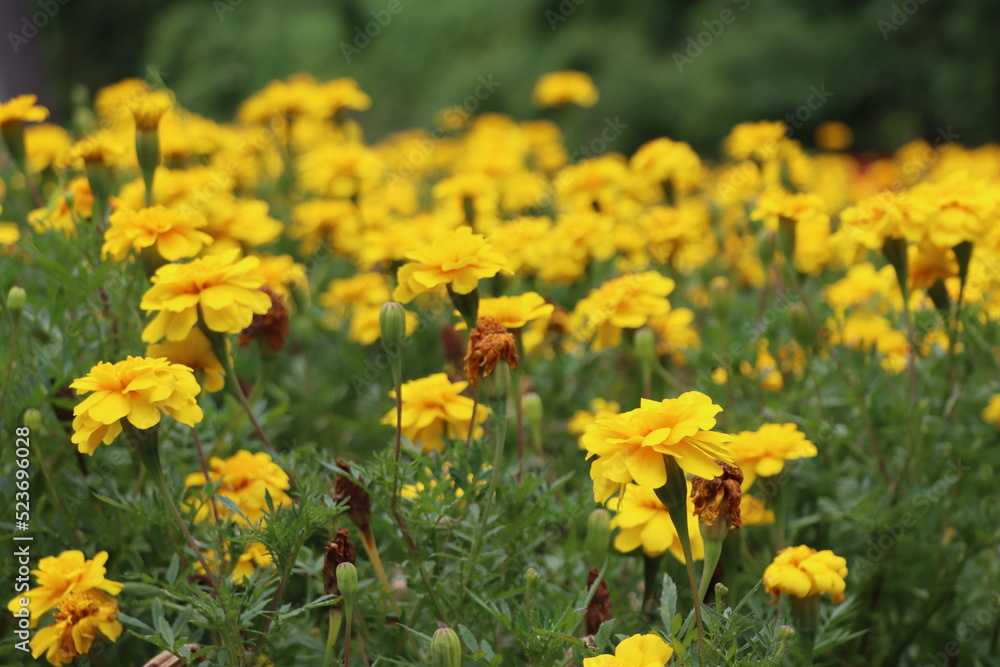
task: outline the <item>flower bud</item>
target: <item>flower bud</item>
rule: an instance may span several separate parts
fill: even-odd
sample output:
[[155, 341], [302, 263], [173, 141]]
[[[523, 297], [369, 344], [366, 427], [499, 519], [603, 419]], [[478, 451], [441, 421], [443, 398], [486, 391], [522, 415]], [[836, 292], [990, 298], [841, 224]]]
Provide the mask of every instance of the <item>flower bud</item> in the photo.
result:
[[715, 276], [709, 283], [709, 291], [711, 307], [717, 318], [722, 321], [727, 321], [730, 310], [731, 303], [730, 284], [727, 278], [723, 276]]
[[795, 338], [804, 350], [808, 350], [814, 347], [817, 341], [817, 333], [810, 320], [805, 307], [802, 303], [793, 303], [789, 309], [789, 321], [790, 327]]
[[7, 294], [6, 305], [13, 317], [17, 317], [24, 308], [26, 303], [26, 291], [21, 287], [16, 285], [11, 287]]
[[765, 230], [758, 243], [758, 256], [763, 265], [766, 269], [770, 267], [772, 263], [776, 245], [776, 236], [774, 232]]
[[42, 425], [42, 415], [37, 409], [31, 408], [26, 410], [23, 417], [23, 424], [31, 431], [39, 431]]
[[541, 425], [543, 414], [543, 405], [540, 396], [534, 392], [528, 392], [523, 395], [522, 400], [522, 407], [525, 423], [533, 430], [539, 429]]
[[786, 625], [781, 625], [778, 630], [779, 637], [783, 639], [789, 639], [794, 637], [796, 633], [795, 629], [790, 626]]
[[593, 563], [600, 563], [606, 558], [609, 546], [611, 533], [611, 521], [609, 512], [603, 508], [594, 509], [588, 518], [586, 540], [586, 550]]
[[634, 339], [634, 347], [636, 356], [642, 364], [651, 364], [656, 358], [656, 347], [655, 334], [649, 328], [643, 327], [636, 331]]
[[337, 565], [335, 572], [336, 580], [341, 594], [349, 605], [353, 603], [359, 584], [357, 571], [355, 565], [350, 562], [343, 562]]
[[534, 568], [528, 568], [525, 573], [525, 596], [530, 597], [535, 584], [539, 581], [541, 577], [538, 571]]
[[402, 305], [396, 302], [387, 302], [380, 308], [379, 319], [380, 333], [382, 342], [390, 361], [395, 386], [398, 388], [402, 382], [402, 346], [405, 340], [406, 332], [406, 313]]
[[779, 219], [779, 227], [777, 235], [777, 246], [784, 256], [787, 265], [792, 266], [796, 241], [796, 224], [794, 220], [782, 216]]
[[462, 647], [461, 642], [456, 632], [450, 628], [442, 627], [434, 633], [431, 643], [431, 664], [435, 667], [461, 667], [462, 661]]

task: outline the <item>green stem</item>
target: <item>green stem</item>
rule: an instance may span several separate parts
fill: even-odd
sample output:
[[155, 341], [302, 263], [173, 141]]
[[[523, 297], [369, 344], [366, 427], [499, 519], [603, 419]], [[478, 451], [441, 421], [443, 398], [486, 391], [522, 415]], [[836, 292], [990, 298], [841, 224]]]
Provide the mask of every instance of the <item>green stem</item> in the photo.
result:
[[334, 663], [334, 649], [339, 632], [342, 618], [343, 615], [339, 609], [331, 608], [329, 612], [328, 635], [325, 651], [323, 665], [325, 667], [331, 667]]
[[[705, 555], [701, 579], [698, 591], [698, 601], [704, 600], [715, 571], [721, 556], [723, 546], [723, 542], [719, 540], [710, 540], [706, 539], [704, 542], [704, 549]], [[725, 520], [725, 517], [720, 517], [716, 520]]]
[[344, 667], [348, 667], [350, 664], [350, 657], [351, 635], [352, 628], [353, 606], [349, 601], [346, 605], [345, 626], [345, 639], [344, 662]]

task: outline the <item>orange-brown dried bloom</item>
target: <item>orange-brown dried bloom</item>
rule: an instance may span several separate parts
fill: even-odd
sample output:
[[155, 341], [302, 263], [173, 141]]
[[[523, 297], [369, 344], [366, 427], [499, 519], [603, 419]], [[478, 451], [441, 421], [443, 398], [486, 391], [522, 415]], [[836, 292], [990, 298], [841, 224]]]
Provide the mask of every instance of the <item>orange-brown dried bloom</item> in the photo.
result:
[[[337, 566], [345, 562], [356, 563], [356, 555], [354, 546], [349, 537], [347, 529], [339, 528], [334, 538], [325, 548], [326, 552], [323, 569], [324, 591], [325, 595], [340, 595], [336, 574]], [[343, 604], [342, 600], [332, 605], [336, 609], [341, 608]]]
[[[610, 594], [606, 581], [602, 578], [595, 593], [587, 607], [585, 614], [585, 631], [587, 635], [596, 635], [602, 624], [612, 618]], [[589, 591], [600, 573], [600, 569], [594, 568], [589, 571], [587, 587]]]
[[506, 361], [512, 370], [517, 366], [519, 360], [514, 337], [498, 319], [488, 316], [478, 318], [477, 325], [471, 332], [466, 359], [466, 369], [470, 382], [475, 386], [479, 386], [479, 380], [490, 375], [501, 360]]
[[264, 292], [271, 298], [271, 307], [264, 315], [254, 314], [250, 325], [239, 333], [239, 346], [246, 346], [254, 337], [266, 340], [271, 350], [277, 352], [283, 349], [289, 332], [289, 319], [288, 310], [281, 296], [265, 284], [258, 289]]
[[[349, 464], [339, 457], [336, 462], [338, 467], [346, 472], [335, 478], [333, 490], [330, 496], [336, 501], [345, 501], [348, 509], [348, 518], [363, 531], [370, 524], [371, 510], [370, 498], [368, 492], [348, 476], [352, 474]], [[362, 478], [358, 477], [358, 480], [363, 482]]]
[[742, 524], [740, 516], [742, 471], [736, 466], [717, 460], [723, 471], [721, 475], [710, 480], [695, 476], [692, 480], [691, 496], [694, 502], [694, 514], [700, 517], [702, 523], [710, 526], [714, 525], [717, 518], [722, 515], [727, 519], [728, 527], [739, 528]]

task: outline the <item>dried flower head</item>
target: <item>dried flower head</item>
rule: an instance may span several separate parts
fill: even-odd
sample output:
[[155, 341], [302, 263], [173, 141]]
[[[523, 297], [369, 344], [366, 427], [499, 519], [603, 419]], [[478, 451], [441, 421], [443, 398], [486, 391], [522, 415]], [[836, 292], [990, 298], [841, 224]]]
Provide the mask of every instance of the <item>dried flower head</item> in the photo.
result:
[[[369, 494], [365, 489], [348, 476], [353, 474], [350, 465], [342, 459], [338, 458], [336, 462], [338, 467], [343, 470], [344, 474], [338, 475], [335, 479], [331, 496], [334, 501], [345, 501], [348, 509], [348, 518], [362, 530], [370, 524], [371, 506]], [[359, 482], [363, 482], [362, 478], [358, 477]]]
[[[354, 546], [349, 538], [347, 529], [339, 528], [333, 540], [327, 544], [324, 566], [323, 567], [324, 593], [328, 595], [340, 595], [336, 574], [337, 566], [346, 562], [354, 564], [357, 560]], [[339, 609], [343, 604], [342, 600], [333, 606]]]
[[720, 460], [715, 461], [722, 467], [722, 474], [710, 480], [698, 476], [693, 477], [691, 496], [694, 502], [694, 513], [700, 517], [701, 522], [710, 526], [714, 524], [719, 515], [725, 515], [729, 527], [738, 529], [742, 525], [740, 512], [741, 500], [741, 485], [743, 481], [742, 471], [736, 466], [728, 464]]
[[[612, 618], [610, 593], [605, 580], [602, 578], [585, 612], [585, 630], [587, 635], [596, 635], [602, 624]], [[587, 586], [589, 591], [600, 574], [599, 568], [592, 568], [589, 572]]]
[[288, 310], [281, 295], [266, 285], [262, 285], [259, 289], [271, 298], [271, 306], [265, 314], [254, 314], [250, 325], [240, 332], [239, 341], [239, 346], [246, 346], [252, 339], [256, 338], [266, 341], [271, 350], [275, 352], [283, 350], [289, 331], [289, 319]]
[[512, 370], [518, 365], [519, 360], [514, 337], [498, 319], [489, 316], [479, 317], [476, 327], [471, 332], [466, 359], [466, 370], [470, 381], [474, 386], [478, 386], [480, 378], [484, 378], [490, 375], [501, 360], [506, 361], [510, 366]]

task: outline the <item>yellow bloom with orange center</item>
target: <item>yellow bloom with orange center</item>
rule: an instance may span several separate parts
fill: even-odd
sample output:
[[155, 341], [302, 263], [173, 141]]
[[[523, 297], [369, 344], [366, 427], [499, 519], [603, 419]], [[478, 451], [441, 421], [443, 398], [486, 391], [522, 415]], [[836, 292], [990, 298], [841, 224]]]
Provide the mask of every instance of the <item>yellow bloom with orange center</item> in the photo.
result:
[[73, 663], [76, 657], [85, 655], [90, 651], [94, 641], [101, 635], [115, 643], [124, 629], [118, 618], [118, 605], [112, 598], [96, 590], [84, 592], [72, 592], [60, 601], [54, 614], [55, 623], [40, 629], [30, 641], [33, 657], [37, 659], [43, 654], [51, 665], [57, 666]]
[[143, 331], [142, 340], [150, 344], [165, 338], [174, 341], [183, 340], [198, 322], [200, 313], [208, 330], [224, 333], [238, 333], [250, 325], [254, 315], [264, 315], [271, 307], [271, 298], [259, 289], [264, 283], [264, 278], [254, 272], [259, 263], [257, 257], [248, 257], [238, 260], [239, 250], [233, 250], [220, 254], [203, 257], [184, 264], [170, 264], [160, 267], [151, 279], [152, 286], [143, 296], [140, 307], [149, 312], [159, 311]]
[[36, 104], [38, 97], [34, 95], [21, 95], [13, 98], [4, 103], [0, 103], [0, 127], [16, 123], [33, 122], [40, 122], [46, 119], [50, 113], [48, 109]]
[[540, 77], [535, 85], [533, 93], [533, 100], [536, 105], [543, 107], [559, 106], [570, 103], [585, 107], [592, 107], [598, 102], [599, 92], [588, 74], [578, 71], [567, 70], [548, 73]]
[[[221, 503], [215, 505], [220, 517], [241, 525], [256, 524], [262, 519], [267, 506], [266, 497], [269, 493], [275, 507], [291, 504], [292, 500], [286, 492], [290, 487], [289, 476], [265, 452], [252, 453], [246, 450], [241, 450], [227, 459], [212, 457], [209, 462], [209, 473], [207, 481], [203, 472], [189, 474], [185, 480], [185, 488], [204, 485], [208, 483], [219, 486], [214, 494], [227, 498], [242, 512], [237, 514]], [[194, 521], [204, 521], [214, 516], [210, 501], [206, 501], [199, 507]]]
[[128, 356], [125, 361], [114, 363], [103, 362], [93, 367], [86, 376], [75, 380], [69, 385], [79, 394], [91, 394], [74, 408], [73, 434], [71, 441], [77, 445], [80, 452], [92, 455], [100, 443], [110, 444], [122, 430], [120, 419], [127, 419], [136, 429], [149, 429], [159, 423], [162, 412], [191, 427], [202, 420], [203, 414], [196, 400], [200, 390], [190, 367], [170, 363], [166, 358], [149, 358]]
[[583, 660], [583, 667], [663, 667], [669, 661], [673, 654], [672, 646], [657, 635], [651, 634], [642, 635], [636, 634], [623, 640], [616, 648], [614, 655], [605, 654]]
[[206, 246], [213, 242], [212, 237], [201, 230], [206, 224], [204, 217], [197, 213], [183, 212], [157, 205], [137, 210], [121, 209], [111, 214], [102, 249], [102, 256], [111, 255], [117, 261], [123, 260], [131, 250], [140, 251], [154, 246], [159, 256], [170, 262], [195, 256]]
[[571, 328], [575, 339], [580, 342], [593, 341], [591, 346], [594, 351], [616, 346], [620, 342], [622, 328], [636, 329], [645, 326], [651, 317], [665, 314], [671, 309], [667, 296], [674, 290], [675, 282], [655, 270], [627, 275], [605, 282], [578, 303], [571, 318]]
[[411, 301], [419, 294], [432, 291], [447, 284], [456, 294], [468, 294], [477, 288], [479, 280], [494, 276], [498, 273], [511, 273], [507, 266], [506, 259], [492, 248], [482, 235], [474, 234], [468, 226], [462, 226], [437, 238], [434, 242], [407, 254], [408, 259], [415, 260], [400, 267], [397, 274], [398, 284], [393, 295], [394, 300], [404, 303]]
[[[469, 383], [464, 381], [451, 382], [445, 373], [438, 373], [402, 384], [402, 435], [413, 443], [421, 446], [423, 453], [443, 451], [445, 447], [445, 438], [465, 438], [468, 434], [473, 417], [474, 400], [461, 395]], [[481, 437], [483, 432], [482, 426], [489, 414], [489, 409], [481, 405], [475, 408], [475, 426], [472, 437]], [[397, 420], [396, 409], [392, 408], [382, 419], [382, 423], [395, 425]], [[396, 391], [391, 391], [390, 396], [396, 399]]]
[[743, 488], [747, 490], [758, 475], [764, 477], [773, 476], [781, 473], [787, 460], [815, 457], [819, 451], [792, 422], [784, 424], [765, 424], [756, 431], [744, 431], [735, 435], [729, 445], [734, 459], [744, 474]]
[[733, 463], [732, 455], [725, 444], [732, 439], [729, 435], [711, 430], [716, 424], [715, 416], [723, 409], [702, 393], [691, 391], [673, 399], [665, 399], [659, 402], [643, 398], [639, 408], [613, 417], [597, 420], [582, 439], [588, 453], [587, 458], [597, 457], [591, 465], [595, 502], [604, 502], [619, 488], [632, 481], [657, 490], [667, 482], [664, 455], [672, 456], [683, 471], [708, 479], [721, 475], [722, 469], [715, 460]]
[[[645, 556], [658, 557], [668, 550], [680, 562], [685, 562], [682, 544], [669, 512], [657, 496], [654, 489], [634, 484], [624, 486], [621, 496], [607, 501], [607, 507], [616, 513], [611, 522], [611, 527], [619, 529], [612, 545], [620, 552], [627, 553], [641, 547]], [[691, 541], [692, 555], [695, 561], [704, 559], [704, 543], [699, 526], [699, 519], [694, 513], [694, 504], [690, 496], [691, 483], [687, 482], [687, 531]]]
[[40, 619], [58, 604], [60, 600], [71, 594], [100, 590], [115, 596], [124, 588], [122, 584], [105, 578], [108, 554], [105, 550], [98, 553], [88, 561], [80, 550], [63, 551], [59, 556], [45, 557], [39, 560], [37, 570], [32, 570], [37, 586], [17, 596], [9, 602], [8, 609], [13, 613], [17, 613], [21, 608], [19, 599], [23, 597], [29, 599], [30, 627], [35, 627]]
[[848, 574], [846, 559], [838, 556], [830, 550], [817, 551], [804, 545], [782, 549], [763, 574], [764, 589], [773, 596], [773, 602], [777, 602], [781, 593], [801, 598], [830, 593], [832, 602], [837, 603], [844, 599], [845, 579]]
[[162, 357], [168, 359], [171, 363], [183, 365], [191, 368], [204, 391], [209, 392], [215, 392], [221, 390], [224, 386], [224, 367], [213, 351], [211, 343], [205, 334], [199, 328], [193, 328], [185, 340], [177, 341], [167, 341], [149, 345], [146, 353], [147, 357], [158, 358]]

